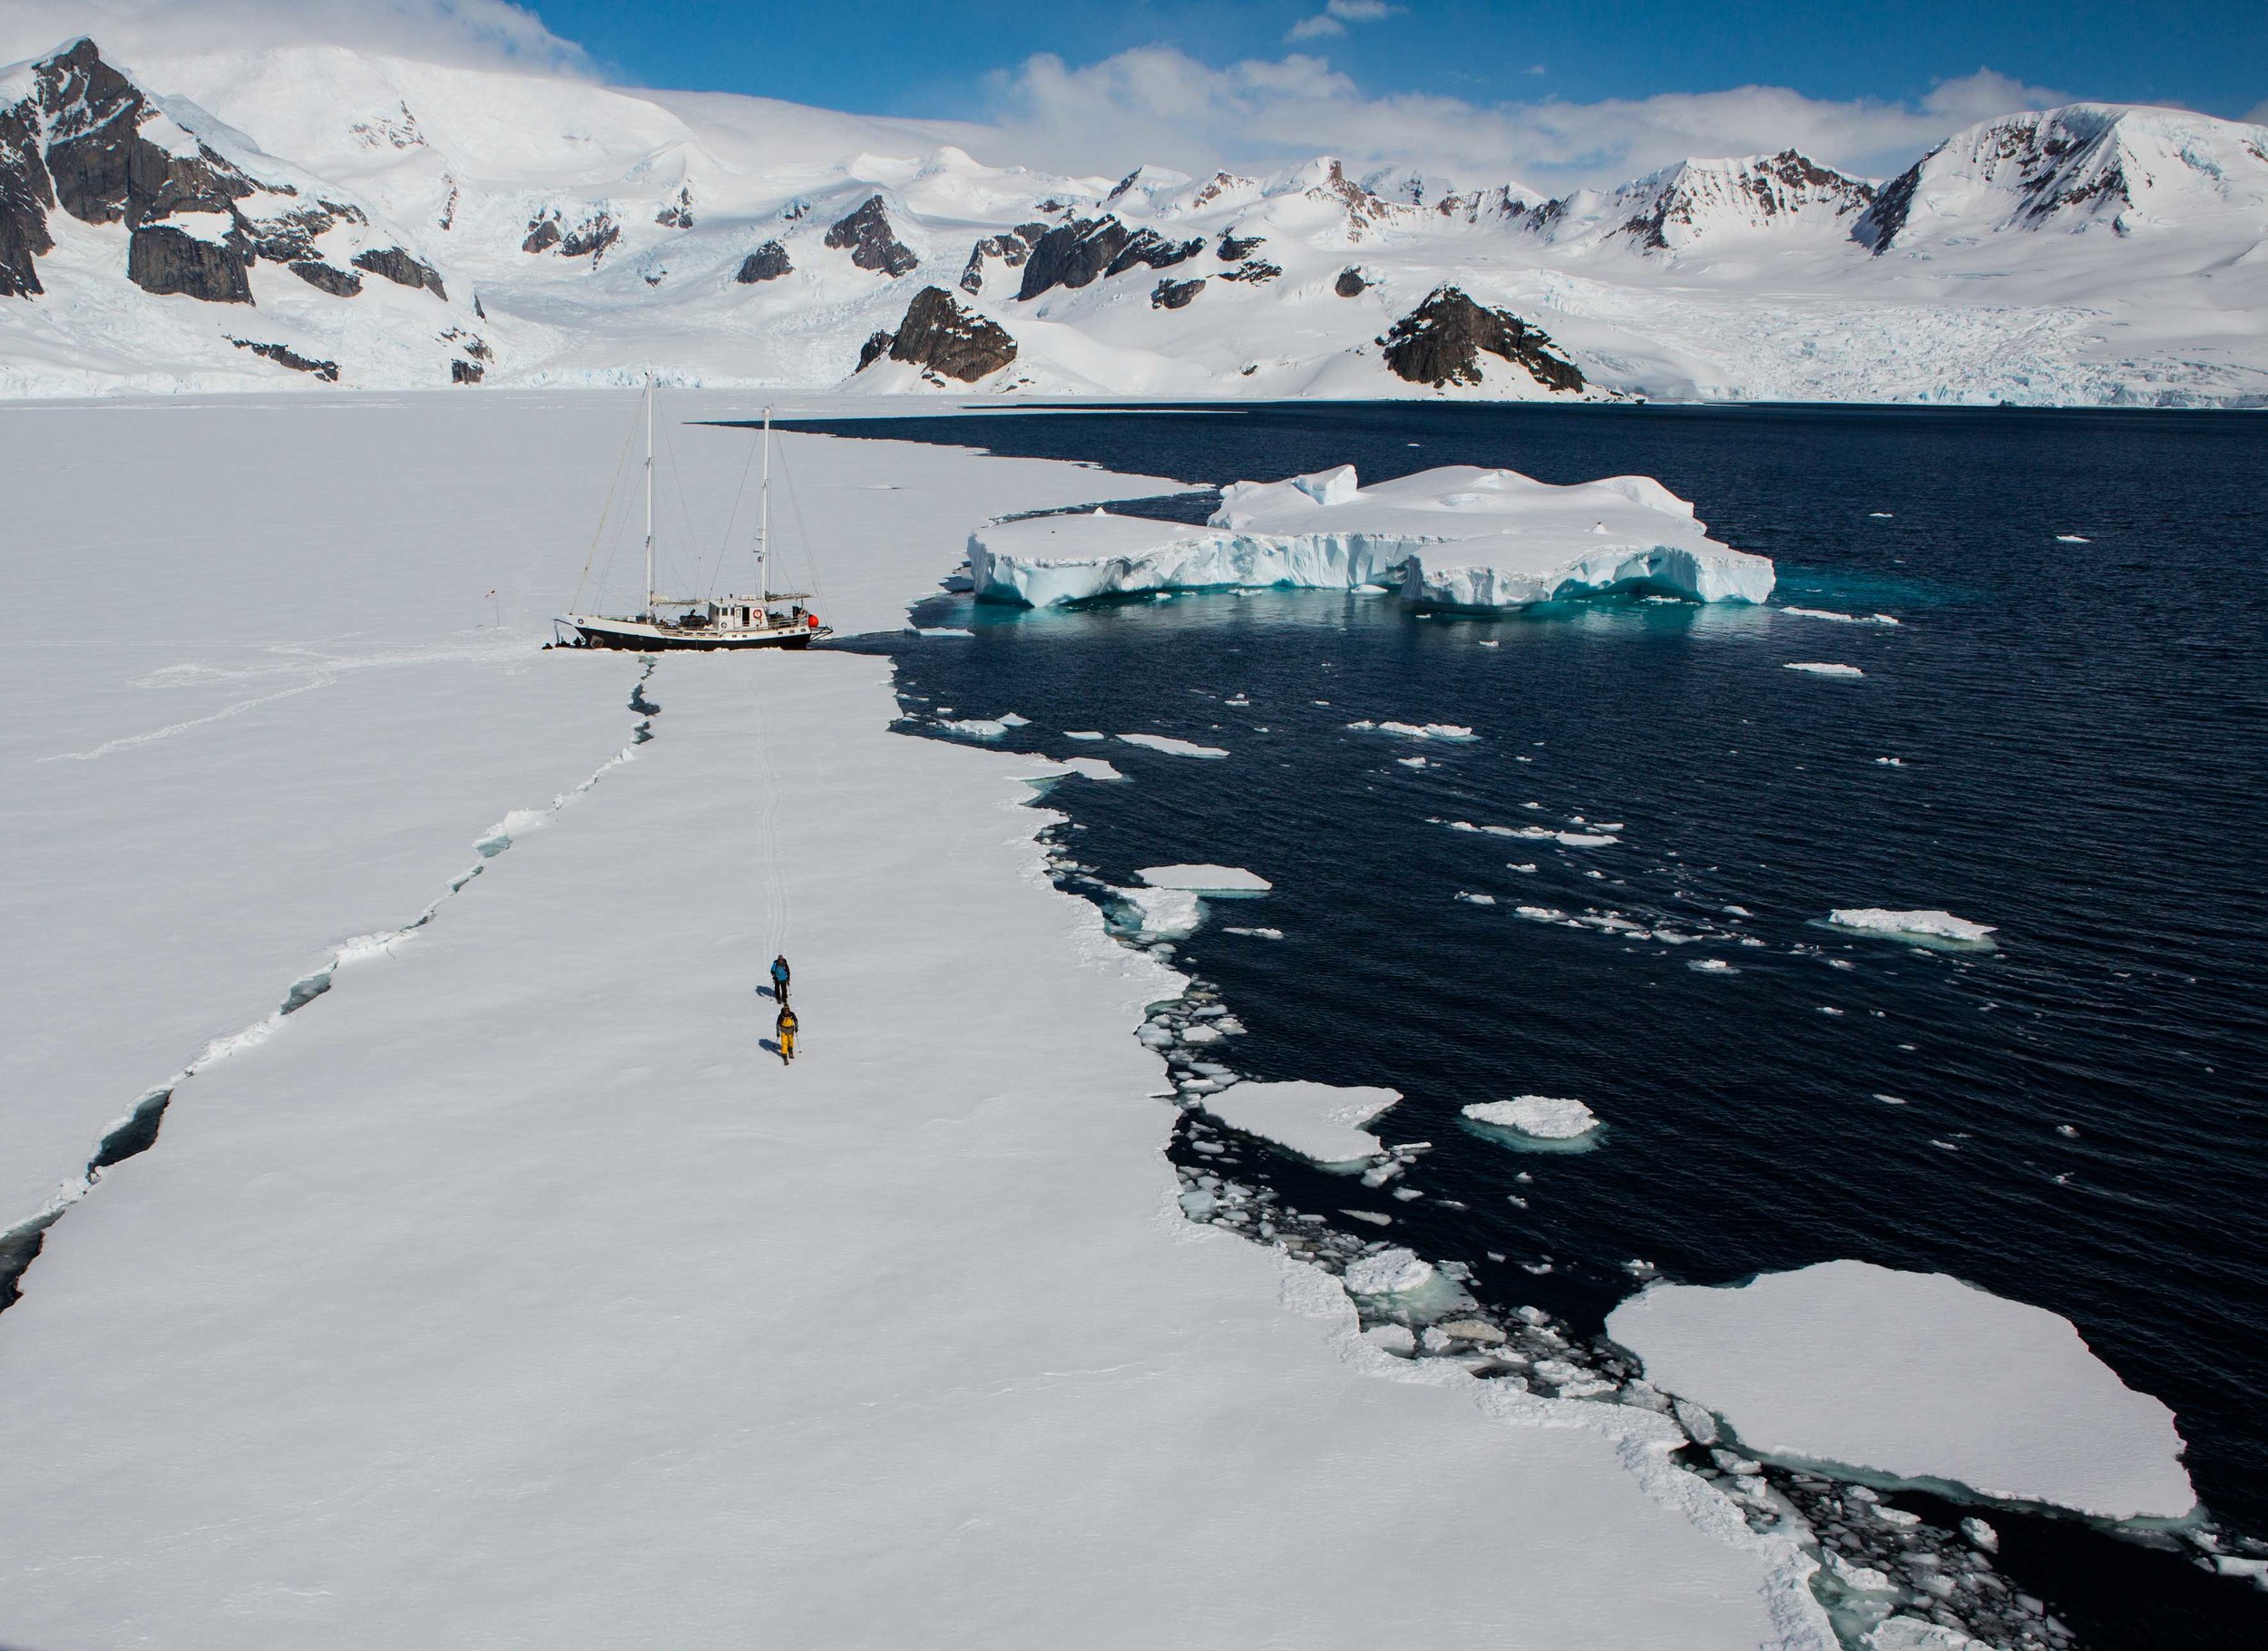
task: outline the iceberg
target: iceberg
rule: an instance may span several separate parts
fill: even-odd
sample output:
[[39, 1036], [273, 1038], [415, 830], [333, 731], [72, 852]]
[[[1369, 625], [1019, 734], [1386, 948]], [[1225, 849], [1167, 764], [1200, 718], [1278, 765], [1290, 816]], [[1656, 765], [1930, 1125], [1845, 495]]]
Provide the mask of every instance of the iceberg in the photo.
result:
[[1401, 1100], [1400, 1092], [1382, 1087], [1342, 1087], [1310, 1081], [1244, 1081], [1237, 1082], [1203, 1098], [1204, 1109], [1234, 1128], [1262, 1138], [1311, 1162], [1328, 1167], [1359, 1165], [1385, 1152], [1383, 1141], [1362, 1128]]
[[1811, 661], [1787, 663], [1784, 668], [1791, 670], [1828, 677], [1852, 679], [1862, 678], [1864, 673], [1860, 668], [1844, 663]]
[[1690, 504], [1648, 476], [1624, 476], [1557, 487], [1510, 470], [1452, 465], [1362, 488], [1351, 464], [1278, 483], [1232, 483], [1205, 529], [1105, 513], [1034, 517], [984, 525], [969, 537], [970, 576], [980, 600], [1048, 606], [1173, 591], [1286, 587], [1359, 591], [1369, 586], [1395, 591], [1405, 602], [1445, 609], [1502, 610], [1606, 591], [1642, 591], [1705, 602], [1766, 601], [1776, 579], [1771, 560], [1712, 541]]
[[1746, 1453], [1791, 1463], [1831, 1465], [1908, 1481], [1951, 1486], [1996, 1501], [2053, 1505], [2106, 1519], [2180, 1519], [2195, 1507], [2173, 1412], [2156, 1398], [2131, 1390], [2091, 1352], [2071, 1322], [2045, 1309], [1998, 1297], [1943, 1274], [1911, 1273], [1846, 1259], [1761, 1277], [1734, 1289], [1656, 1284], [1609, 1314], [1608, 1334], [1643, 1359], [1648, 1382], [1725, 1419]]
[[1225, 759], [1231, 755], [1227, 750], [1171, 737], [1138, 733], [1117, 736], [1122, 741], [1167, 754], [1196, 758], [1215, 760]]

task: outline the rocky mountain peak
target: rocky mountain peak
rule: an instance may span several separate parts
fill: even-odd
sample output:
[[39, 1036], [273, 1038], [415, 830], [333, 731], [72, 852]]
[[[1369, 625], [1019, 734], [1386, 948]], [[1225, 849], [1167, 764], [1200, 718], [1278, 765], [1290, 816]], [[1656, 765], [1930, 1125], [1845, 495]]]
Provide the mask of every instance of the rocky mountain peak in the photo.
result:
[[1536, 383], [1553, 394], [1579, 394], [1587, 385], [1581, 370], [1557, 351], [1548, 335], [1508, 311], [1483, 307], [1457, 287], [1445, 285], [1435, 289], [1418, 308], [1400, 319], [1380, 341], [1388, 367], [1405, 381], [1439, 387], [1482, 385], [1481, 353], [1491, 354], [1523, 368]]

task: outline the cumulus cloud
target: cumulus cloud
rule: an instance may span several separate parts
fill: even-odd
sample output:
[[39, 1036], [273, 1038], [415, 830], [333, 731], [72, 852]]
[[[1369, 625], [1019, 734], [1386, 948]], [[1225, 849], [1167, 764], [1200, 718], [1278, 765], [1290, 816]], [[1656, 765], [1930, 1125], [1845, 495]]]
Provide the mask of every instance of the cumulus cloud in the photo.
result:
[[0, 64], [34, 57], [81, 34], [93, 36], [110, 57], [124, 62], [304, 44], [340, 44], [428, 61], [575, 74], [587, 73], [589, 65], [582, 48], [554, 34], [530, 8], [506, 0], [0, 0]]
[[1375, 22], [1403, 11], [1404, 7], [1388, 4], [1383, 0], [1328, 0], [1324, 11], [1300, 20], [1287, 32], [1287, 38], [1295, 42], [1321, 37], [1344, 35], [1349, 22]]
[[1737, 156], [1794, 148], [1815, 160], [1872, 176], [1898, 171], [1950, 132], [1988, 117], [2071, 100], [1987, 70], [1941, 83], [1918, 103], [1815, 99], [1785, 88], [1764, 86], [1582, 103], [1550, 98], [1479, 104], [1432, 93], [1369, 95], [1322, 57], [1299, 54], [1212, 67], [1170, 46], [1148, 46], [1076, 67], [1044, 54], [992, 80], [992, 112], [1005, 149], [1033, 162], [1079, 172], [1120, 171], [1142, 160], [1198, 172], [1217, 164], [1255, 167], [1328, 152], [1356, 162], [1412, 166], [1472, 182], [1516, 180], [1547, 191], [1622, 181], [1687, 156]]

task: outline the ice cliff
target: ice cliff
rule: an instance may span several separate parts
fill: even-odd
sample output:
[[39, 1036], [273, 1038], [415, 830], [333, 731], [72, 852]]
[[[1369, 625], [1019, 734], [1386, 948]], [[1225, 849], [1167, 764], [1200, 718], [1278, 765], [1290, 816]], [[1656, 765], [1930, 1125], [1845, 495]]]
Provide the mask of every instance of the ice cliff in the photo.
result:
[[1447, 466], [1363, 488], [1352, 465], [1277, 483], [1234, 483], [1205, 528], [1105, 513], [1039, 517], [989, 524], [970, 536], [973, 585], [981, 599], [1046, 606], [1161, 591], [1278, 587], [1346, 590], [1364, 585], [1390, 585], [1410, 603], [1471, 610], [1508, 609], [1608, 591], [1643, 591], [1705, 601], [1764, 601], [1774, 587], [1773, 562], [1712, 540], [1690, 504], [1649, 477], [1622, 476], [1558, 487], [1505, 469]]

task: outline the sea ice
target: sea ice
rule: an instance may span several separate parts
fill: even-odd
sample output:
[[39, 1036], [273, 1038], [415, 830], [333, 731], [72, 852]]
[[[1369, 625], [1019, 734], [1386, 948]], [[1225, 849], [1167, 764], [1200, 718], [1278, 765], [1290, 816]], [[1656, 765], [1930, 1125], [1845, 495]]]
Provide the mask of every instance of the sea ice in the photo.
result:
[[1784, 668], [1792, 670], [1834, 678], [1862, 678], [1864, 674], [1861, 669], [1848, 664], [1829, 662], [1789, 662]]
[[1374, 730], [1410, 738], [1431, 739], [1460, 742], [1475, 740], [1478, 737], [1471, 728], [1459, 725], [1442, 724], [1414, 724], [1398, 721], [1375, 721], [1364, 719], [1347, 723], [1346, 728], [1352, 731]]
[[1103, 782], [1123, 781], [1126, 777], [1106, 759], [1087, 757], [1061, 758], [1061, 766], [1074, 774], [1093, 781]]
[[1122, 741], [1168, 754], [1189, 757], [1209, 759], [1222, 759], [1231, 756], [1228, 750], [1169, 737], [1141, 733], [1129, 733], [1117, 736]]
[[1941, 1481], [1999, 1500], [2049, 1504], [2107, 1519], [2181, 1519], [2195, 1506], [2172, 1412], [2156, 1399], [2129, 1389], [2090, 1352], [2070, 1322], [2043, 1309], [1994, 1296], [1953, 1278], [1840, 1259], [1725, 1289], [1658, 1284], [1616, 1309], [1607, 1323], [1611, 1337], [1640, 1356], [1653, 1384], [1725, 1417], [1748, 1452], [1784, 1461], [1840, 1466], [1914, 1481]]
[[1101, 741], [1109, 737], [1101, 731], [1081, 730], [1066, 730], [1064, 737], [1071, 739], [1086, 741]]
[[1224, 933], [1272, 941], [1280, 941], [1285, 937], [1282, 931], [1270, 927], [1225, 927]]
[[1877, 908], [1843, 908], [1832, 911], [1828, 921], [1833, 926], [1855, 933], [1912, 942], [1935, 943], [1967, 949], [1994, 949], [1995, 926], [1976, 923], [1941, 910], [1894, 910]]
[[1185, 938], [1198, 928], [1205, 916], [1202, 901], [1195, 892], [1172, 888], [1138, 887], [1117, 890], [1118, 895], [1134, 915], [1137, 936], [1146, 941]]
[[1598, 1128], [1600, 1120], [1586, 1104], [1577, 1099], [1524, 1094], [1510, 1100], [1479, 1103], [1462, 1108], [1464, 1118], [1539, 1139], [1562, 1141], [1581, 1138]]
[[1356, 1166], [1385, 1152], [1381, 1139], [1361, 1128], [1395, 1105], [1402, 1098], [1398, 1091], [1380, 1087], [1344, 1087], [1303, 1080], [1276, 1082], [1237, 1081], [1204, 1099], [1205, 1109], [1232, 1128], [1260, 1138], [1310, 1161], [1325, 1166]]
[[1265, 894], [1272, 888], [1272, 883], [1246, 869], [1212, 865], [1173, 865], [1138, 869], [1136, 875], [1151, 887], [1197, 891], [1206, 893]]
[[1360, 489], [1352, 465], [1279, 483], [1232, 483], [1206, 529], [1106, 513], [1031, 517], [982, 526], [969, 537], [971, 576], [980, 597], [1041, 606], [1156, 591], [1280, 586], [1325, 589], [1397, 588], [1405, 601], [1440, 608], [1503, 609], [1613, 590], [1647, 591], [1699, 601], [1764, 601], [1774, 585], [1771, 561], [1712, 541], [1686, 502], [1649, 477], [1626, 476], [1556, 487], [1509, 470], [1449, 466]]
[[1354, 1294], [1374, 1296], [1414, 1294], [1436, 1277], [1436, 1268], [1409, 1249], [1396, 1246], [1363, 1257], [1349, 1265], [1344, 1276], [1346, 1288]]
[[988, 741], [1000, 739], [1007, 733], [1009, 726], [1004, 720], [985, 718], [941, 719], [935, 726], [945, 731], [959, 737]]
[[1789, 606], [1780, 611], [1792, 615], [1844, 623], [1874, 624], [1896, 627], [1901, 622], [1892, 616], [1878, 612], [1872, 615], [1859, 615], [1830, 611], [1794, 606]]
[[2057, 542], [2081, 544], [2091, 542], [2087, 537], [2075, 534], [2056, 534]]

